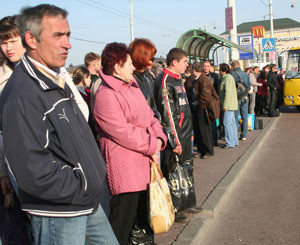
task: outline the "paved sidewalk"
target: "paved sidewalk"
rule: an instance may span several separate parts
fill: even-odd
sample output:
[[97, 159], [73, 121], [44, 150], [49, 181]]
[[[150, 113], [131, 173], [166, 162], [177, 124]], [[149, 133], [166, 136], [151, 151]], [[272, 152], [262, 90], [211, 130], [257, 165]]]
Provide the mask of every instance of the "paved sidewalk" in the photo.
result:
[[[216, 187], [224, 177], [229, 175], [233, 172], [237, 171], [232, 169], [235, 164], [243, 155], [247, 158], [247, 149], [252, 149], [248, 151], [249, 155], [256, 147], [264, 134], [268, 129], [275, 118], [262, 118], [264, 122], [264, 129], [262, 130], [248, 131], [247, 141], [239, 141], [240, 145], [238, 147], [231, 149], [223, 149], [219, 147], [215, 147], [215, 156], [205, 159], [200, 159], [199, 155], [194, 157], [194, 170], [195, 188], [197, 200], [197, 207], [202, 207], [204, 211], [201, 215], [205, 215], [209, 216], [214, 214], [207, 211], [210, 204], [210, 200], [214, 198], [214, 194], [218, 198], [223, 195], [224, 191], [221, 194], [219, 189], [215, 189]], [[181, 244], [190, 244], [193, 238], [201, 225], [197, 219], [191, 214], [188, 221], [184, 223], [179, 223], [175, 222], [173, 226], [169, 232], [155, 235], [155, 241], [158, 245]], [[223, 144], [225, 142], [219, 139], [219, 143]]]

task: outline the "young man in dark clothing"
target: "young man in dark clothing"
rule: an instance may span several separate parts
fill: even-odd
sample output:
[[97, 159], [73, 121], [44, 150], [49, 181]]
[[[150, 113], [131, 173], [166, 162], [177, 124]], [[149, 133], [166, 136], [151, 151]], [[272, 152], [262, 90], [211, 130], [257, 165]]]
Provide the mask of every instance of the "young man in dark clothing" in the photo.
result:
[[278, 77], [277, 76], [277, 68], [276, 64], [272, 64], [270, 68], [270, 71], [268, 75], [267, 76], [267, 83], [269, 88], [270, 98], [270, 116], [272, 117], [276, 116], [276, 106], [278, 97], [279, 81]]
[[[192, 159], [191, 150], [192, 124], [191, 119], [191, 113], [185, 89], [180, 77], [185, 71], [188, 65], [187, 56], [184, 51], [178, 48], [173, 49], [171, 49], [167, 57], [167, 66], [155, 81], [155, 95], [157, 108], [161, 115], [162, 121], [165, 125], [171, 129], [175, 139], [176, 146], [173, 150], [173, 152], [178, 154], [182, 160], [188, 160]], [[168, 160], [162, 164], [164, 166], [169, 164]]]
[[[181, 76], [185, 71], [188, 65], [186, 52], [178, 48], [172, 48], [167, 55], [167, 67], [160, 73], [155, 82], [155, 96], [157, 108], [161, 116], [161, 120], [165, 127], [169, 129], [174, 137], [174, 142], [169, 142], [166, 148], [161, 154], [161, 166], [165, 176], [168, 177], [169, 172], [174, 168], [174, 164], [175, 152], [181, 161], [190, 160], [192, 159], [192, 139], [193, 131], [191, 113], [186, 91], [181, 79]], [[178, 216], [177, 212], [177, 219], [184, 219], [186, 218], [184, 214]], [[190, 212], [198, 212], [200, 211], [191, 207]]]
[[[209, 78], [212, 83], [215, 90], [218, 95], [219, 95], [219, 90], [220, 80], [219, 76], [215, 72], [211, 72], [212, 66], [211, 62], [207, 60], [203, 62], [203, 64], [204, 74]], [[218, 129], [215, 123], [210, 124], [210, 125], [212, 131], [213, 137], [213, 142], [214, 146], [219, 146], [218, 142], [219, 136]]]

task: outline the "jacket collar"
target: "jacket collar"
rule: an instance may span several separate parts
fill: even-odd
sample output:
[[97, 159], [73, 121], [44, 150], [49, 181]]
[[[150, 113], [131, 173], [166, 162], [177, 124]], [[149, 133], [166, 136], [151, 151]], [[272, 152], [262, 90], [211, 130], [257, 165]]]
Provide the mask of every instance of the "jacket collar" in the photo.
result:
[[178, 80], [180, 79], [181, 75], [173, 72], [167, 68], [166, 67], [163, 71], [164, 73], [169, 75], [174, 78]]
[[111, 75], [105, 75], [102, 70], [101, 68], [100, 70], [100, 75], [102, 79], [106, 82], [106, 84], [114, 90], [118, 92], [123, 86], [128, 86], [130, 88], [131, 86], [139, 88], [137, 87], [139, 87], [137, 82], [136, 82], [135, 78], [129, 83], [128, 83], [124, 81], [119, 78], [115, 77]]
[[236, 71], [242, 71], [240, 67], [237, 67], [233, 70]]
[[59, 88], [59, 86], [55, 84], [55, 82], [49, 78], [36, 68], [33, 64], [29, 59], [29, 58], [26, 53], [22, 58], [21, 63], [22, 66], [25, 71], [36, 81], [38, 85], [43, 91], [55, 89]]

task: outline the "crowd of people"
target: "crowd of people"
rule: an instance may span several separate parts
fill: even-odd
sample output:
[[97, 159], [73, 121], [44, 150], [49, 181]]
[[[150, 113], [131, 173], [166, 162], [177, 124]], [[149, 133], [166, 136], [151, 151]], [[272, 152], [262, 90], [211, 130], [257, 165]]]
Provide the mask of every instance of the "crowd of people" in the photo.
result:
[[[187, 54], [179, 48], [172, 48], [167, 55], [165, 63], [155, 62], [156, 46], [149, 39], [137, 38], [129, 46], [115, 42], [106, 45], [101, 55], [91, 52], [84, 57], [84, 66], [77, 67], [70, 75], [64, 67], [71, 45], [69, 41], [70, 31], [66, 11], [54, 5], [43, 4], [38, 6], [24, 8], [18, 16], [9, 16], [0, 21], [1, 72], [0, 81], [0, 162], [1, 208], [18, 208], [22, 215], [22, 223], [6, 229], [17, 229], [22, 244], [154, 244], [154, 235], [148, 221], [147, 191], [150, 180], [150, 161], [159, 164], [166, 178], [174, 165], [174, 156], [178, 156], [180, 162], [193, 160], [193, 143], [202, 160], [214, 155], [214, 147], [232, 148], [239, 145], [239, 140], [246, 140], [248, 129], [248, 113], [260, 116], [276, 116], [281, 103], [284, 71], [277, 75], [276, 65], [266, 66], [260, 72], [258, 67], [248, 68], [243, 72], [238, 61], [233, 61], [231, 65], [221, 63], [218, 75], [210, 61], [189, 64]], [[199, 209], [192, 207], [176, 214], [178, 220], [185, 217], [185, 212], [198, 213]], [[1, 235], [2, 243], [7, 245], [11, 236]], [[219, 139], [223, 137], [226, 143], [220, 146]], [[238, 137], [239, 127], [242, 131]], [[239, 114], [242, 120], [240, 127]]]

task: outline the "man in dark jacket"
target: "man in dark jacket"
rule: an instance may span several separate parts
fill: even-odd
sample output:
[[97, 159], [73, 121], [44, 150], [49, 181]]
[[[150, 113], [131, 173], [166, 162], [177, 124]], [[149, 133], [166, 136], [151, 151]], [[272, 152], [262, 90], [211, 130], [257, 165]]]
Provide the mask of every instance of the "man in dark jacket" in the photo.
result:
[[[155, 81], [155, 95], [157, 108], [161, 115], [162, 121], [165, 125], [171, 129], [174, 136], [176, 145], [172, 152], [174, 152], [181, 156], [182, 160], [188, 160], [192, 159], [191, 150], [192, 124], [191, 119], [191, 113], [184, 85], [182, 84], [181, 77], [188, 65], [187, 56], [184, 51], [178, 48], [172, 48], [167, 56], [167, 66]], [[167, 161], [162, 163], [163, 165], [170, 163]]]
[[[219, 94], [219, 90], [220, 80], [219, 76], [215, 72], [211, 72], [212, 68], [212, 65], [210, 61], [208, 60], [207, 60], [203, 62], [203, 67], [205, 75], [209, 78], [217, 94]], [[218, 142], [219, 135], [216, 123], [212, 123], [210, 126], [213, 134], [213, 140], [214, 146], [218, 146], [219, 145]]]
[[[190, 160], [192, 159], [192, 145], [191, 138], [193, 133], [191, 113], [187, 96], [184, 86], [181, 79], [181, 76], [185, 71], [188, 65], [186, 52], [178, 48], [172, 48], [167, 55], [167, 67], [160, 73], [155, 82], [155, 96], [157, 108], [161, 116], [161, 120], [165, 127], [171, 130], [171, 134], [174, 136], [174, 140], [169, 139], [168, 144], [164, 151], [161, 154], [161, 166], [165, 176], [168, 176], [169, 171], [174, 168], [174, 161], [175, 153], [178, 155], [181, 161]], [[183, 219], [187, 218], [183, 214]], [[177, 221], [179, 216], [177, 212]], [[198, 210], [192, 210], [196, 212]]]
[[270, 71], [268, 75], [267, 76], [267, 81], [269, 89], [270, 95], [270, 116], [272, 117], [276, 116], [276, 106], [278, 97], [279, 81], [278, 77], [277, 76], [277, 68], [276, 64], [272, 64], [270, 67]]
[[248, 103], [249, 105], [248, 96], [248, 92], [250, 88], [249, 76], [244, 72], [241, 70], [239, 61], [235, 60], [237, 61], [233, 61], [232, 66], [233, 72], [232, 70], [232, 75], [234, 78], [236, 83], [236, 87], [240, 83], [244, 86], [245, 90], [240, 96], [238, 93], [238, 109], [235, 113], [236, 118], [237, 128], [239, 128], [239, 125], [238, 116], [241, 115], [242, 123], [240, 139], [242, 140], [246, 140], [247, 135], [248, 131]]
[[220, 104], [218, 103], [217, 107], [218, 107], [216, 112], [212, 105], [211, 107], [214, 98], [219, 101], [219, 98], [215, 90], [211, 81], [204, 72], [203, 65], [204, 64], [196, 63], [193, 66], [193, 73], [196, 82], [195, 87], [195, 93], [199, 104], [197, 112], [198, 121], [199, 135], [195, 135], [198, 139], [197, 144], [197, 148], [201, 155], [200, 157], [203, 159], [207, 158], [209, 156], [213, 156], [214, 153], [213, 144], [214, 146], [212, 130], [210, 125], [215, 123], [216, 118], [212, 118], [212, 114], [216, 113], [218, 116], [220, 111]]
[[20, 34], [27, 51], [19, 65], [15, 69], [6, 86], [1, 97], [0, 106], [0, 128], [3, 132], [4, 152], [8, 162], [10, 172], [17, 187], [16, 192], [20, 198], [22, 211], [26, 211], [31, 221], [34, 244], [48, 244], [50, 240], [57, 244], [84, 244], [87, 236], [92, 243], [103, 244], [118, 244], [103, 210], [99, 204], [102, 189], [106, 174], [105, 163], [99, 151], [88, 125], [75, 100], [67, 81], [70, 77], [64, 67], [68, 52], [71, 47], [69, 40], [70, 31], [66, 11], [53, 5], [44, 4], [31, 8], [26, 8], [22, 10], [19, 21]]

